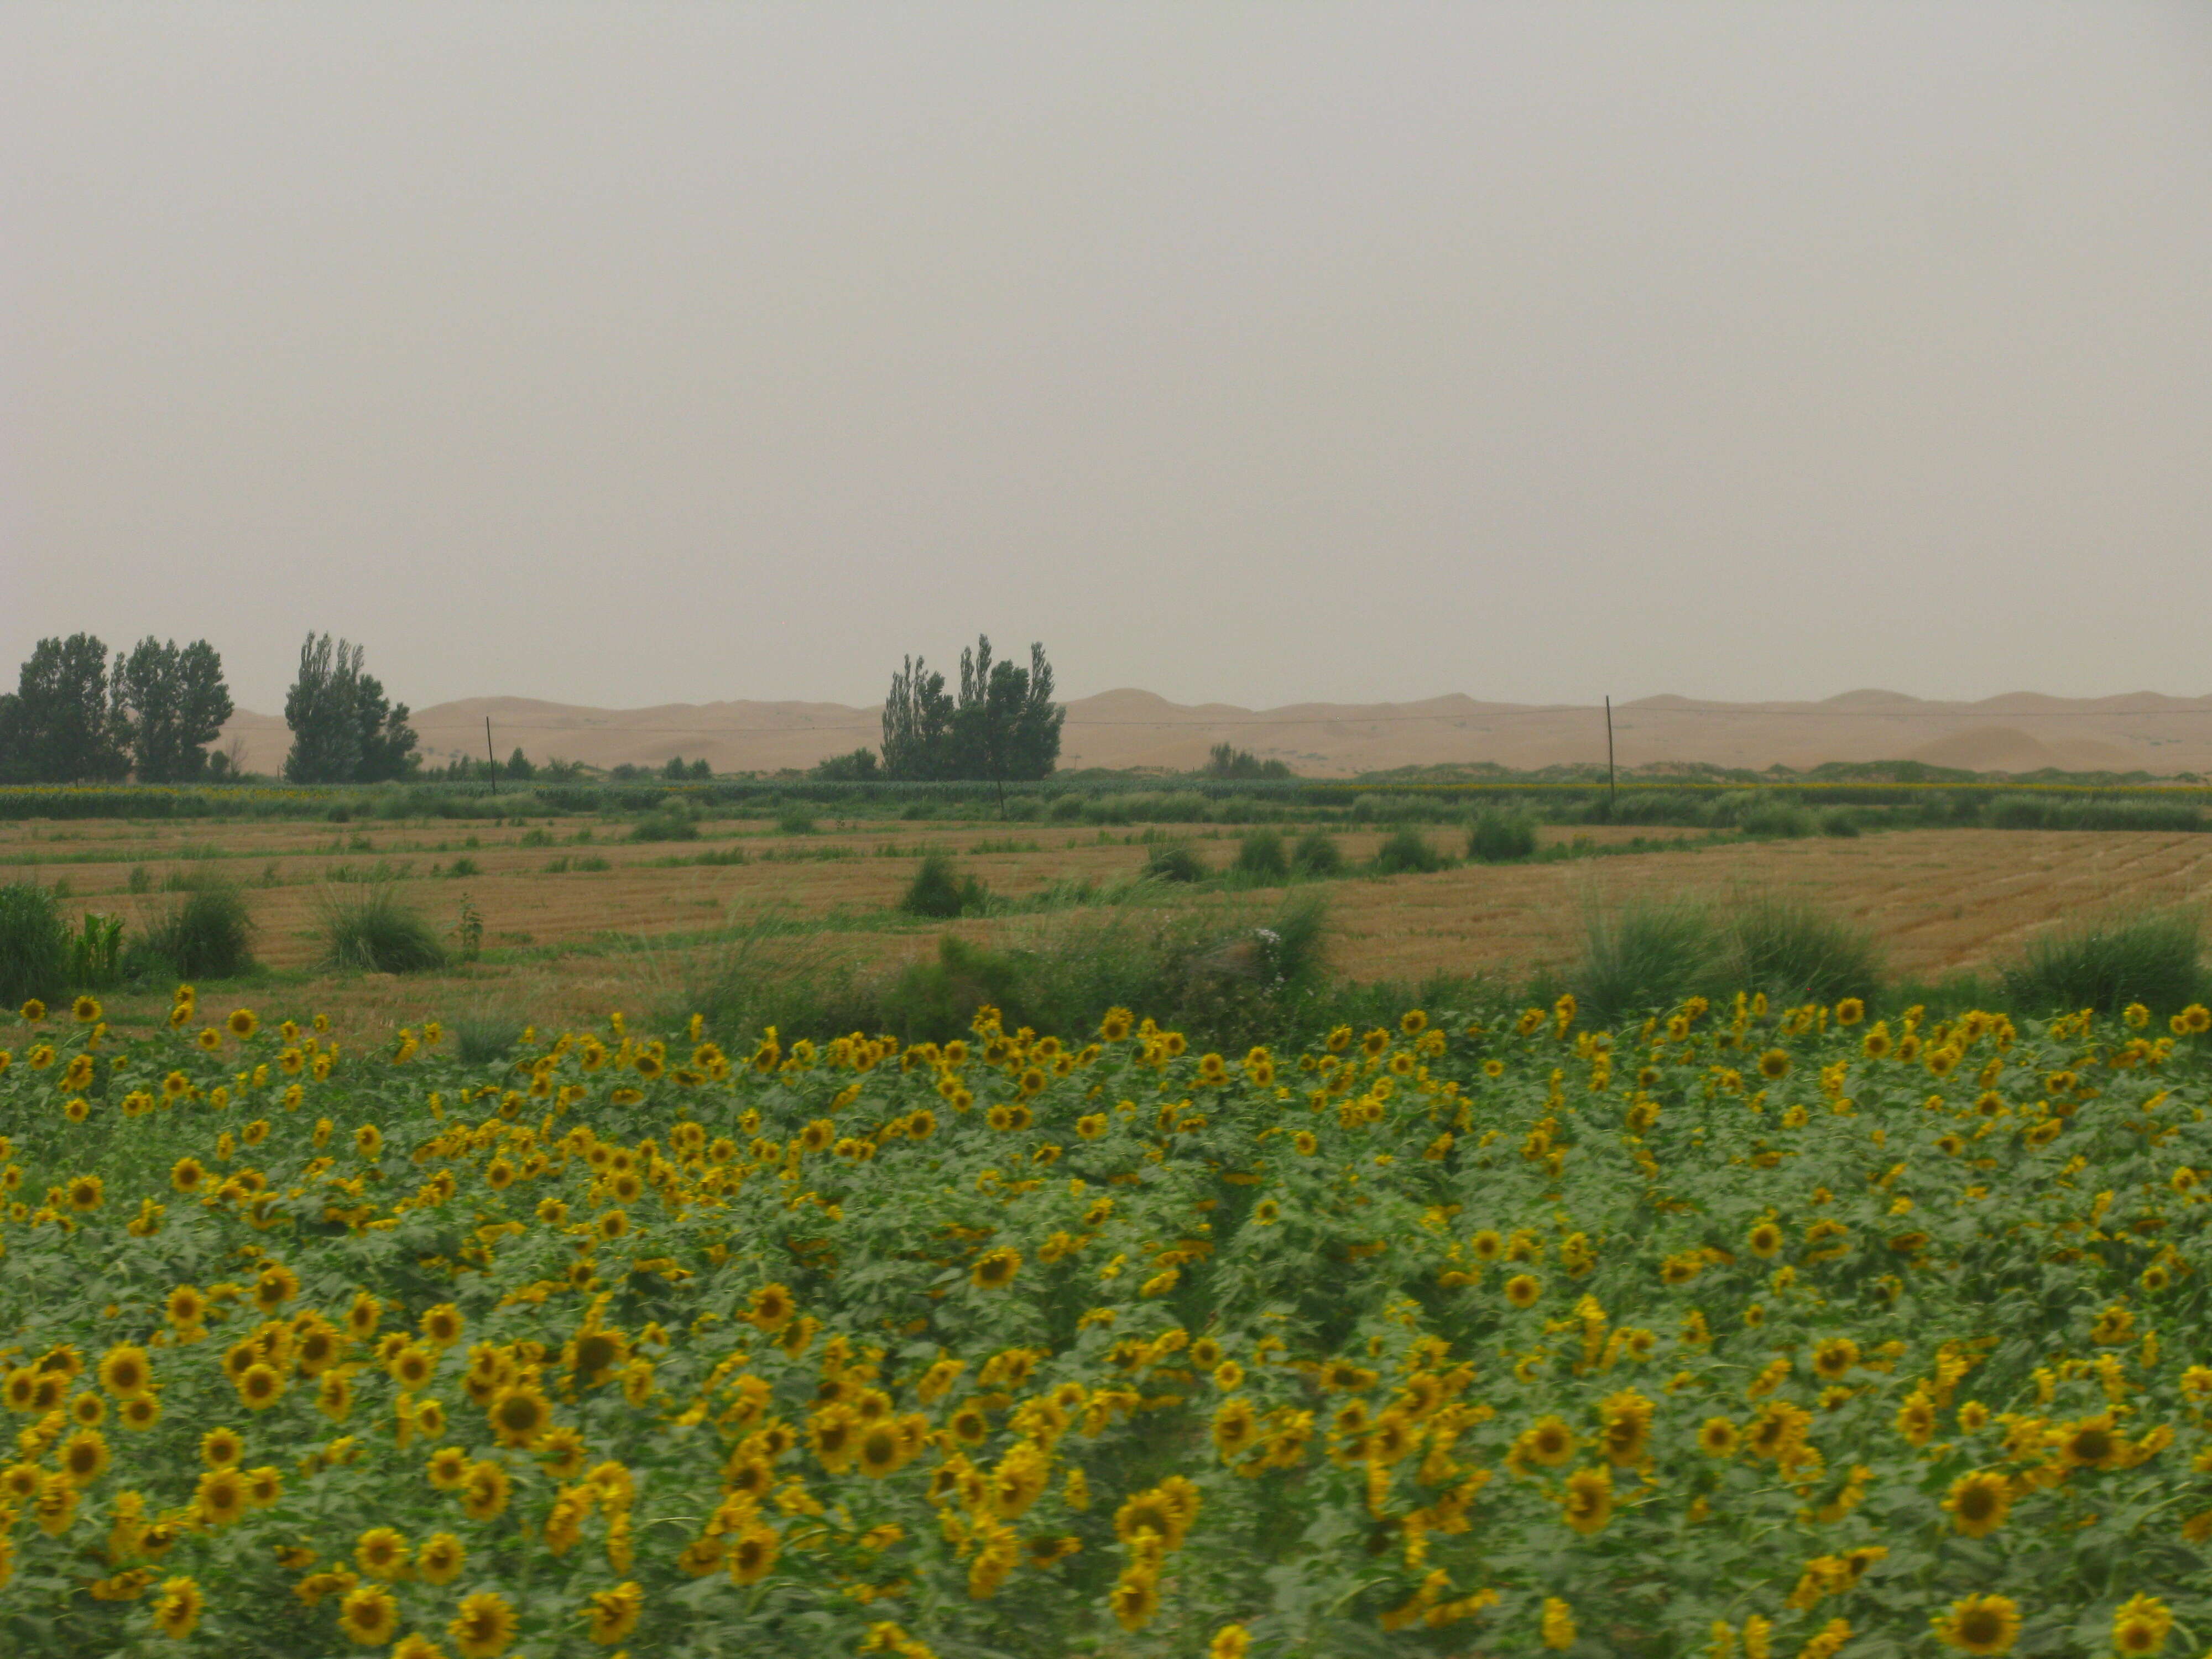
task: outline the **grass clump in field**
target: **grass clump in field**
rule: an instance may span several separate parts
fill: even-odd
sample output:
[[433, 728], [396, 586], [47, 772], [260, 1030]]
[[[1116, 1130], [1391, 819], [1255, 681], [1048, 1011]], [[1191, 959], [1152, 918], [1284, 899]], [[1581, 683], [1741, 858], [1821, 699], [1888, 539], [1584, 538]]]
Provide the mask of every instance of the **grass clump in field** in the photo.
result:
[[1290, 874], [1290, 861], [1281, 836], [1272, 830], [1252, 830], [1241, 838], [1233, 867], [1238, 874], [1255, 883], [1282, 882]]
[[974, 876], [959, 877], [949, 855], [934, 849], [925, 855], [896, 906], [902, 913], [918, 917], [949, 919], [981, 911], [989, 898], [984, 884]]
[[251, 945], [256, 926], [239, 886], [221, 878], [197, 877], [188, 881], [179, 901], [155, 917], [131, 951], [135, 963], [149, 972], [157, 963], [188, 980], [229, 978], [247, 973], [255, 966]]
[[1374, 856], [1370, 867], [1377, 874], [1426, 873], [1443, 869], [1449, 861], [1417, 830], [1408, 825], [1395, 831], [1384, 841]]
[[1587, 917], [1583, 956], [1568, 981], [1579, 1005], [1594, 1024], [1618, 1029], [1646, 1014], [1658, 1012], [1714, 987], [1719, 955], [1712, 917], [1703, 905], [1679, 898], [1656, 900], [1639, 898]]
[[1486, 864], [1513, 862], [1528, 860], [1534, 854], [1536, 843], [1534, 824], [1523, 816], [1486, 810], [1478, 817], [1469, 833], [1468, 856], [1476, 861]]
[[1301, 837], [1291, 851], [1291, 869], [1299, 876], [1310, 878], [1324, 878], [1340, 876], [1347, 866], [1340, 844], [1324, 831], [1314, 830]]
[[630, 828], [627, 837], [630, 842], [642, 843], [699, 840], [699, 827], [690, 817], [674, 812], [654, 812], [640, 818]]
[[1723, 919], [1719, 940], [1721, 981], [1731, 988], [1765, 994], [1776, 1006], [1794, 1006], [1814, 1001], [1832, 1003], [1846, 997], [1870, 998], [1883, 980], [1881, 954], [1870, 932], [1805, 902], [1762, 896], [1737, 903]]
[[398, 974], [433, 970], [447, 965], [447, 952], [431, 923], [403, 901], [391, 883], [372, 883], [349, 892], [327, 887], [319, 902], [318, 927], [324, 945], [323, 963], [327, 968]]
[[28, 883], [15, 883], [0, 887], [0, 1004], [15, 1006], [33, 999], [51, 1000], [60, 995], [67, 982], [68, 938], [53, 890]]
[[1182, 884], [1200, 882], [1212, 872], [1192, 848], [1177, 842], [1156, 847], [1150, 854], [1143, 869], [1143, 876], [1152, 880]]
[[2176, 1011], [2208, 995], [2201, 915], [2195, 911], [2175, 908], [2112, 913], [2039, 937], [2029, 943], [2017, 961], [1999, 970], [2007, 997], [2021, 1010], [2057, 1013], [2088, 1009], [2112, 1015], [2137, 1002], [2161, 1013]]

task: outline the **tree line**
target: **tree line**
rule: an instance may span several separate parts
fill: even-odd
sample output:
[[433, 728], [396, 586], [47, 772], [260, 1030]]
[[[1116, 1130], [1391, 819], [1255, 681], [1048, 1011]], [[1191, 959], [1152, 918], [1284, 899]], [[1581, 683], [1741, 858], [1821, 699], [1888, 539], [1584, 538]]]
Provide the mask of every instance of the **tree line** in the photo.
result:
[[[0, 783], [189, 782], [222, 779], [236, 771], [229, 756], [210, 749], [235, 711], [217, 651], [204, 639], [182, 647], [149, 636], [126, 653], [84, 634], [40, 640], [20, 670], [16, 690], [0, 696]], [[1066, 710], [1054, 702], [1054, 672], [1042, 644], [1031, 644], [1028, 665], [995, 659], [988, 635], [961, 654], [957, 696], [921, 656], [907, 657], [893, 677], [883, 712], [881, 757], [864, 747], [821, 764], [818, 776], [860, 780], [1004, 781], [1043, 779], [1056, 767]], [[306, 636], [283, 712], [293, 738], [283, 775], [291, 783], [381, 782], [419, 776], [423, 764], [408, 704], [393, 702], [366, 665], [365, 647], [322, 633]], [[459, 761], [452, 767], [526, 781], [538, 771], [518, 749], [503, 767]], [[674, 760], [661, 773], [671, 779], [706, 776], [706, 763]], [[552, 761], [547, 772], [560, 776], [581, 769]]]
[[[210, 750], [235, 710], [217, 651], [204, 639], [182, 647], [149, 636], [129, 651], [112, 651], [94, 635], [41, 639], [20, 669], [15, 691], [0, 695], [0, 782], [60, 784], [86, 782], [185, 783], [223, 779], [236, 771], [228, 755]], [[310, 633], [284, 710], [294, 739], [283, 768], [286, 780], [296, 782], [382, 781], [412, 775], [420, 762], [407, 705], [391, 703], [379, 681], [364, 670], [364, 647]]]

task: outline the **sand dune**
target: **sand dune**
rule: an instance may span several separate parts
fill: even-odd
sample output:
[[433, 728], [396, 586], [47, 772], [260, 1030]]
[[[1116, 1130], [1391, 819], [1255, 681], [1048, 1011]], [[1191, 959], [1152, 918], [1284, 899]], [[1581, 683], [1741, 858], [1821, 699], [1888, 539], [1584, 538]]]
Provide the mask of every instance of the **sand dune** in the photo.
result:
[[[1757, 769], [1898, 758], [2008, 775], [2043, 769], [2144, 771], [2162, 776], [2212, 771], [2212, 697], [2175, 698], [2147, 692], [2076, 701], [2018, 692], [1973, 702], [1939, 702], [1872, 689], [1814, 702], [1720, 703], [1662, 695], [1615, 706], [1613, 735], [1623, 768], [1694, 763]], [[1297, 704], [1258, 710], [1225, 704], [1179, 705], [1141, 690], [1120, 689], [1068, 702], [1062, 767], [1191, 769], [1222, 740], [1319, 777], [1411, 765], [1491, 763], [1516, 769], [1605, 761], [1605, 725], [1598, 707], [1488, 702], [1456, 694], [1403, 704]], [[414, 718], [429, 759], [484, 754], [484, 720], [502, 759], [519, 745], [535, 760], [566, 757], [597, 766], [705, 757], [718, 773], [799, 768], [879, 738], [878, 709], [830, 703], [732, 702], [616, 710], [491, 696], [421, 708]], [[280, 719], [242, 711], [227, 729], [251, 770], [276, 771], [289, 738]]]

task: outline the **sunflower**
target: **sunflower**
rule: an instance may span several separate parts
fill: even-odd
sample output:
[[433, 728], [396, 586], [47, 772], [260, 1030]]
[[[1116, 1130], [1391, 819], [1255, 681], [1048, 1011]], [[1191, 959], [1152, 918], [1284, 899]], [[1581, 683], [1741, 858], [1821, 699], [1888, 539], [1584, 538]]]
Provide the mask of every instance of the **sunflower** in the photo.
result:
[[2113, 1614], [2112, 1639], [2116, 1652], [2124, 1656], [2155, 1654], [2163, 1647], [2174, 1620], [2168, 1607], [2157, 1597], [2137, 1594], [2119, 1607]]
[[1737, 1425], [1723, 1416], [1707, 1419], [1698, 1430], [1698, 1441], [1700, 1450], [1709, 1456], [1718, 1458], [1732, 1457], [1740, 1448], [1741, 1438]]
[[88, 1486], [107, 1469], [111, 1457], [105, 1440], [97, 1429], [87, 1427], [72, 1435], [63, 1446], [58, 1461], [64, 1477], [73, 1486], [81, 1489]]
[[110, 1349], [99, 1364], [98, 1373], [101, 1387], [119, 1401], [135, 1399], [150, 1390], [153, 1382], [150, 1363], [145, 1349], [133, 1344], [122, 1344]]
[[250, 1508], [246, 1480], [241, 1472], [234, 1468], [222, 1468], [208, 1470], [199, 1477], [196, 1492], [196, 1506], [201, 1516], [211, 1526], [221, 1527], [239, 1520]]
[[1548, 1468], [1560, 1467], [1571, 1456], [1579, 1442], [1565, 1419], [1553, 1414], [1538, 1419], [1519, 1438], [1516, 1449], [1524, 1461]]
[[433, 1487], [441, 1491], [453, 1492], [460, 1490], [468, 1479], [470, 1465], [466, 1452], [459, 1447], [446, 1447], [434, 1454], [427, 1464], [427, 1476]]
[[495, 1659], [512, 1644], [517, 1626], [517, 1617], [509, 1601], [495, 1592], [478, 1592], [464, 1597], [447, 1629], [461, 1659]]
[[134, 1430], [143, 1430], [150, 1427], [159, 1421], [161, 1410], [158, 1396], [150, 1393], [123, 1401], [118, 1415], [125, 1425]]
[[1816, 1346], [1812, 1366], [1818, 1376], [1830, 1382], [1839, 1381], [1860, 1363], [1860, 1351], [1856, 1342], [1847, 1338], [1833, 1338], [1823, 1341]]
[[227, 1018], [225, 1024], [230, 1034], [242, 1040], [252, 1037], [258, 1029], [258, 1017], [250, 1009], [240, 1008], [233, 1011]]
[[265, 1363], [257, 1363], [246, 1367], [236, 1377], [235, 1385], [241, 1401], [252, 1410], [264, 1410], [275, 1405], [285, 1391], [285, 1380], [279, 1371]]
[[414, 1392], [424, 1387], [434, 1374], [436, 1363], [434, 1355], [416, 1344], [407, 1343], [398, 1348], [388, 1363], [389, 1373], [404, 1391]]
[[1976, 1595], [1953, 1603], [1948, 1611], [1932, 1620], [1937, 1637], [1947, 1645], [1974, 1655], [2002, 1655], [2011, 1650], [2018, 1637], [2021, 1623], [2017, 1604], [2005, 1596]]
[[202, 1460], [210, 1470], [234, 1467], [241, 1462], [246, 1449], [242, 1437], [234, 1430], [228, 1427], [218, 1427], [205, 1433], [198, 1443]]
[[257, 1276], [252, 1298], [264, 1313], [272, 1313], [298, 1293], [299, 1283], [296, 1274], [282, 1264], [270, 1263]]
[[1134, 1632], [1145, 1627], [1157, 1614], [1160, 1602], [1156, 1582], [1150, 1573], [1125, 1573], [1116, 1583], [1109, 1597], [1109, 1605], [1124, 1632]]
[[255, 1508], [267, 1508], [276, 1503], [283, 1495], [283, 1481], [281, 1474], [275, 1467], [264, 1466], [246, 1473], [246, 1489], [249, 1504]]
[[973, 1283], [980, 1288], [993, 1289], [1003, 1288], [1012, 1281], [1020, 1267], [1022, 1259], [1018, 1252], [1010, 1248], [1002, 1248], [988, 1252], [975, 1262], [970, 1276]]
[[104, 1187], [100, 1177], [94, 1175], [82, 1175], [71, 1178], [65, 1188], [66, 1201], [71, 1209], [80, 1212], [88, 1212], [99, 1207], [103, 1199]]
[[637, 1625], [645, 1596], [641, 1588], [635, 1583], [624, 1583], [612, 1589], [593, 1592], [579, 1615], [587, 1621], [586, 1634], [592, 1642], [610, 1646], [624, 1639]]
[[404, 1536], [391, 1527], [376, 1527], [364, 1533], [357, 1542], [355, 1557], [363, 1573], [372, 1578], [388, 1581], [404, 1576], [410, 1565], [410, 1550]]
[[504, 1469], [496, 1464], [480, 1460], [469, 1466], [460, 1487], [464, 1509], [471, 1519], [481, 1521], [495, 1519], [506, 1510], [511, 1495], [511, 1482]]
[[864, 1474], [875, 1477], [885, 1476], [896, 1472], [904, 1461], [904, 1443], [895, 1425], [887, 1422], [868, 1428], [860, 1437], [857, 1454], [860, 1468]]
[[732, 1583], [743, 1585], [757, 1583], [770, 1571], [779, 1553], [780, 1537], [775, 1529], [757, 1518], [748, 1522], [738, 1533], [729, 1547], [727, 1570]]
[[1533, 1305], [1541, 1295], [1541, 1282], [1535, 1276], [1526, 1273], [1515, 1275], [1507, 1281], [1504, 1292], [1508, 1302], [1516, 1308], [1525, 1309]]
[[550, 1422], [550, 1406], [535, 1387], [507, 1388], [495, 1398], [489, 1413], [490, 1427], [501, 1446], [529, 1449], [539, 1441]]
[[46, 1018], [48, 1011], [46, 1004], [39, 998], [30, 998], [20, 1008], [21, 1018], [27, 1023], [35, 1024], [42, 1022]]
[[1602, 1530], [1608, 1522], [1613, 1508], [1613, 1492], [1610, 1468], [1601, 1465], [1580, 1470], [1567, 1479], [1563, 1501], [1564, 1520], [1573, 1529], [1587, 1537]]
[[196, 1582], [189, 1577], [175, 1577], [166, 1580], [154, 1604], [153, 1615], [156, 1627], [170, 1639], [181, 1640], [190, 1636], [198, 1622], [204, 1606], [204, 1598]]
[[2006, 1476], [1990, 1472], [1978, 1472], [1961, 1476], [1953, 1483], [1941, 1506], [1951, 1515], [1955, 1530], [1971, 1538], [1984, 1538], [2005, 1521], [2012, 1500], [2011, 1486]]
[[2062, 1463], [2068, 1468], [2113, 1468], [2126, 1449], [2125, 1442], [2115, 1432], [2110, 1413], [2068, 1424], [2060, 1433], [2057, 1448]]

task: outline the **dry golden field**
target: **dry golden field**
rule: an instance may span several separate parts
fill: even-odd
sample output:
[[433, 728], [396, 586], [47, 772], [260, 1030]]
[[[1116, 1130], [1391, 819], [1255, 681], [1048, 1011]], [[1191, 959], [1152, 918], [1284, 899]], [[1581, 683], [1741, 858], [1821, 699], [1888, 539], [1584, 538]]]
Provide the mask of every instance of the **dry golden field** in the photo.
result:
[[[550, 1020], [666, 1005], [705, 952], [764, 920], [798, 926], [816, 950], [876, 964], [921, 955], [947, 929], [986, 940], [1021, 940], [1081, 917], [1081, 908], [947, 924], [903, 918], [892, 907], [916, 866], [911, 853], [941, 848], [1000, 896], [1018, 901], [1063, 880], [1111, 884], [1135, 877], [1149, 853], [1138, 830], [1025, 823], [823, 819], [815, 834], [791, 836], [755, 819], [708, 821], [696, 842], [630, 843], [622, 825], [580, 817], [488, 826], [436, 820], [343, 825], [287, 823], [14, 823], [0, 825], [0, 879], [64, 883], [70, 908], [119, 913], [136, 926], [169, 902], [162, 887], [172, 876], [218, 872], [241, 885], [257, 920], [256, 953], [283, 982], [273, 1000], [326, 1009], [362, 1029], [485, 1007]], [[1923, 977], [1988, 964], [2051, 922], [2118, 902], [2168, 902], [2212, 898], [2212, 838], [2183, 834], [1911, 829], [1845, 840], [1720, 842], [1691, 832], [1595, 827], [1542, 831], [1547, 842], [1580, 841], [1613, 855], [1383, 878], [1355, 873], [1328, 883], [1332, 966], [1351, 979], [1414, 979], [1426, 973], [1562, 963], [1575, 953], [1587, 915], [1632, 894], [1717, 898], [1769, 891], [1804, 897], [1872, 928], [1898, 975]], [[339, 883], [380, 875], [442, 930], [456, 925], [465, 898], [483, 917], [483, 960], [409, 979], [318, 970], [318, 902]], [[1237, 831], [1192, 825], [1153, 833], [1187, 836], [1210, 864], [1231, 860]], [[1346, 830], [1337, 839], [1355, 865], [1370, 856], [1382, 833]], [[1249, 902], [1250, 897], [1205, 891], [1163, 896], [1183, 906]], [[1457, 831], [1433, 829], [1432, 840], [1457, 852]]]

